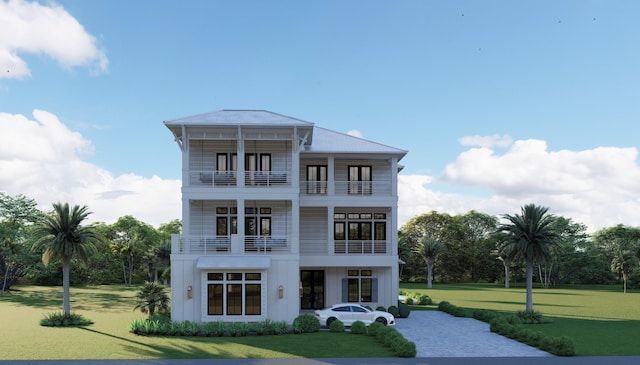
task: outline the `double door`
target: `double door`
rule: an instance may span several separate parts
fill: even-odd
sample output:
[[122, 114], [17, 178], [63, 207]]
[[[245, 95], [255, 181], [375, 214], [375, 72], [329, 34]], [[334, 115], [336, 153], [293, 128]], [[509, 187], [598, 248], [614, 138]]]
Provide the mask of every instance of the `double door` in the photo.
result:
[[324, 299], [325, 293], [325, 274], [324, 270], [301, 270], [300, 274], [302, 287], [301, 306], [301, 310], [310, 310], [321, 309], [325, 307]]

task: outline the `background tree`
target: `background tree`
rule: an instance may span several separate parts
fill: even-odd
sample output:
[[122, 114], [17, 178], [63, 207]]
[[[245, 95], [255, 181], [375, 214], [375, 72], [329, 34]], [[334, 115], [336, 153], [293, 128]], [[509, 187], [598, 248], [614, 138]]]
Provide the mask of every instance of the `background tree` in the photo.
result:
[[627, 285], [627, 281], [632, 270], [637, 264], [637, 257], [635, 251], [640, 243], [640, 228], [625, 226], [620, 224], [613, 227], [606, 228], [595, 232], [592, 236], [594, 243], [604, 251], [608, 257], [611, 264], [611, 270], [619, 276], [623, 282], [623, 290], [626, 294]]
[[420, 244], [416, 247], [415, 252], [418, 255], [423, 259], [427, 266], [427, 288], [432, 289], [433, 269], [436, 258], [442, 249], [443, 246], [439, 240], [435, 238], [431, 237], [424, 237], [420, 240]]
[[42, 260], [46, 266], [52, 258], [59, 257], [63, 264], [63, 312], [70, 317], [69, 279], [70, 264], [73, 257], [77, 257], [86, 262], [90, 251], [100, 242], [101, 238], [94, 227], [81, 225], [90, 213], [86, 206], [75, 205], [72, 209], [68, 203], [53, 203], [54, 212], [45, 216], [36, 225], [33, 232], [35, 240], [32, 250], [43, 250]]
[[518, 255], [522, 256], [526, 263], [526, 312], [533, 312], [532, 288], [533, 286], [533, 267], [534, 261], [538, 261], [543, 262], [549, 259], [549, 247], [555, 244], [559, 236], [555, 224], [555, 216], [548, 214], [548, 208], [534, 205], [535, 204], [528, 204], [521, 208], [521, 214], [507, 215], [502, 216], [509, 222], [501, 225], [500, 230], [506, 233], [507, 245], [512, 247]]
[[496, 257], [503, 264], [504, 272], [505, 288], [510, 288], [510, 273], [512, 262], [517, 254], [516, 246], [509, 244], [507, 233], [501, 232], [496, 232], [493, 236], [496, 248], [492, 251], [492, 255]]
[[26, 268], [21, 256], [24, 251], [24, 245], [27, 239], [29, 227], [41, 217], [42, 213], [37, 209], [37, 205], [35, 201], [22, 195], [12, 197], [4, 193], [0, 192], [0, 284], [2, 293], [6, 291], [21, 278], [27, 274]]
[[132, 284], [135, 270], [143, 265], [148, 268], [149, 260], [144, 260], [144, 254], [155, 244], [159, 242], [159, 235], [155, 229], [150, 225], [137, 220], [133, 217], [128, 215], [118, 219], [114, 224], [110, 226], [108, 237], [111, 242], [110, 246], [113, 254], [121, 261], [122, 274], [125, 285], [129, 286]]

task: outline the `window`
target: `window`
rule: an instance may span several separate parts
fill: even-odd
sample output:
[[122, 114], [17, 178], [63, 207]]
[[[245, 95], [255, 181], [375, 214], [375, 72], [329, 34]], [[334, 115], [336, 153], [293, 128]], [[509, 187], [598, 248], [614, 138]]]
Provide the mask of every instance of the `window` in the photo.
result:
[[334, 253], [368, 253], [383, 254], [387, 252], [386, 213], [366, 213], [334, 213], [334, 240], [335, 241]]
[[327, 194], [327, 178], [328, 178], [326, 165], [308, 165], [307, 168], [307, 194]]
[[228, 236], [232, 234], [237, 234], [237, 207], [216, 207], [216, 236]]
[[377, 301], [377, 283], [376, 279], [372, 277], [372, 270], [365, 269], [367, 270], [348, 270], [347, 274], [347, 278], [343, 280], [343, 301], [346, 293], [346, 302], [370, 302]]
[[265, 207], [259, 208], [245, 208], [245, 235], [250, 236], [271, 236], [272, 232], [271, 219], [271, 208]]
[[372, 166], [348, 166], [349, 191], [348, 189], [349, 194], [362, 195], [368, 195], [372, 193], [372, 172], [371, 174]]
[[216, 157], [217, 164], [216, 166], [217, 172], [237, 171], [237, 154], [235, 153], [230, 154], [224, 153], [218, 153]]
[[226, 315], [230, 316], [241, 315], [261, 315], [261, 309], [262, 287], [261, 273], [254, 273], [231, 272], [227, 273], [218, 272], [214, 273], [207, 273], [207, 315]]

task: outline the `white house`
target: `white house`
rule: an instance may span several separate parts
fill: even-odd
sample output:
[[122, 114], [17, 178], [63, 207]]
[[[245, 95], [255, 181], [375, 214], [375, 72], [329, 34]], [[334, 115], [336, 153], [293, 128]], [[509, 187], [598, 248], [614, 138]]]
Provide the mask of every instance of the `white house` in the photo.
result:
[[399, 280], [397, 246], [397, 175], [401, 167], [398, 163], [405, 155], [406, 151], [316, 126], [310, 122], [262, 110], [222, 110], [164, 122], [182, 151], [182, 213], [183, 233], [172, 238], [171, 281], [172, 319], [178, 321], [256, 321], [266, 319], [292, 321], [302, 312], [325, 307], [338, 302], [355, 302], [373, 307], [397, 304]]

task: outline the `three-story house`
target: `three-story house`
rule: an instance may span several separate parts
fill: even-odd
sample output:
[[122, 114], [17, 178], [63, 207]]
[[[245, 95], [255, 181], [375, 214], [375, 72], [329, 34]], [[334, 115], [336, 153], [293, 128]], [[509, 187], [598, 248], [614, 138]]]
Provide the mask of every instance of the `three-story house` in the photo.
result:
[[182, 153], [182, 234], [172, 237], [171, 272], [171, 314], [175, 321], [256, 321], [266, 319], [291, 321], [302, 312], [325, 307], [338, 302], [355, 302], [373, 307], [397, 304], [399, 280], [397, 246], [397, 174], [406, 151], [316, 126], [312, 123], [262, 110], [223, 110], [164, 122], [173, 135]]

